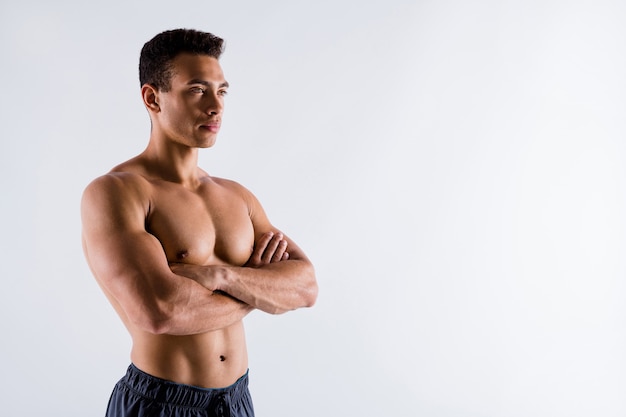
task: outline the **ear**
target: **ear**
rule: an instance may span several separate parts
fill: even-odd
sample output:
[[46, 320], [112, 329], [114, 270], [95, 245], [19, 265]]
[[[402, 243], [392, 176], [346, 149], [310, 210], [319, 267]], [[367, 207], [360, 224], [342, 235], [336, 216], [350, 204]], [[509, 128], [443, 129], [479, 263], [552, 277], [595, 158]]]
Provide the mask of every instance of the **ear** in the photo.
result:
[[145, 106], [151, 112], [158, 112], [160, 111], [158, 95], [158, 89], [154, 86], [150, 84], [144, 84], [141, 89], [142, 98]]

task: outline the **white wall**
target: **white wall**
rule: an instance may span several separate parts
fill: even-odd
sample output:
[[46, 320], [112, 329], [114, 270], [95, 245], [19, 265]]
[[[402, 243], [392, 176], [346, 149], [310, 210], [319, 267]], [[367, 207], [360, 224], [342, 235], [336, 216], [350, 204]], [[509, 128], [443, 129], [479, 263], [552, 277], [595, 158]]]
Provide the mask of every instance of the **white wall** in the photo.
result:
[[625, 303], [626, 111], [626, 6], [620, 1], [382, 1], [270, 1], [86, 2], [25, 0], [0, 4], [0, 115], [1, 247], [3, 284], [0, 293], [1, 414], [9, 416], [102, 416], [112, 387], [129, 363], [129, 338], [88, 271], [80, 247], [79, 199], [87, 182], [144, 149], [150, 124], [140, 101], [136, 67], [141, 45], [161, 30], [185, 27], [211, 31], [228, 40], [222, 63], [231, 86], [223, 130], [215, 147], [202, 153], [201, 163], [211, 174], [237, 179], [258, 195], [274, 223], [301, 244], [316, 264], [321, 291], [317, 307], [276, 317], [254, 312], [246, 321], [251, 362], [251, 387], [258, 416], [427, 416], [431, 417], [626, 416]]

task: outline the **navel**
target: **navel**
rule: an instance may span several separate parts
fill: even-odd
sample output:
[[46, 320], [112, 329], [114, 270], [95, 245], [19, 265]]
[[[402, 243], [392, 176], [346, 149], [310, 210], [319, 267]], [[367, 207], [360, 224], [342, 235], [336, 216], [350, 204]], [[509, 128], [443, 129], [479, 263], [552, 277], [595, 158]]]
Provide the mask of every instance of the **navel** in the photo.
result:
[[227, 358], [223, 355], [220, 355], [219, 357], [220, 361], [224, 362], [226, 359]]

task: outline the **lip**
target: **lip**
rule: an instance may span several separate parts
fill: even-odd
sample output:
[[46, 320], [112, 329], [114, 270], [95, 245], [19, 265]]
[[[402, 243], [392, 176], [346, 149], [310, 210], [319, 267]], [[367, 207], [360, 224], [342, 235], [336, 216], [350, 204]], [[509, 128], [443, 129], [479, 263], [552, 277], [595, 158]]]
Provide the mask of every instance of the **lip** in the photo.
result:
[[199, 127], [202, 129], [204, 129], [208, 130], [213, 133], [217, 133], [219, 131], [220, 127], [221, 124], [218, 122], [213, 122], [211, 123], [203, 124]]

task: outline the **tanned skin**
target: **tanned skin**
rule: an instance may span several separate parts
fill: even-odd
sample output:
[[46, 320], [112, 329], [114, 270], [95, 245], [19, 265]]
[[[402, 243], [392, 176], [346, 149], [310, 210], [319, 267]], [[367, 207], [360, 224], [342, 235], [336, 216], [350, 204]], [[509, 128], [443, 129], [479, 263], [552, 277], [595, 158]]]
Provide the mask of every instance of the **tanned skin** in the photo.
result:
[[142, 87], [142, 98], [151, 118], [152, 128], [148, 146], [141, 154], [119, 165], [87, 186], [82, 199], [83, 246], [86, 258], [97, 281], [132, 337], [131, 361], [140, 369], [154, 376], [179, 383], [208, 388], [229, 387], [249, 368], [242, 319], [254, 309], [274, 314], [313, 305], [317, 296], [317, 284], [312, 264], [297, 244], [272, 225], [259, 202], [251, 192], [236, 182], [211, 176], [198, 167], [198, 150], [214, 145], [221, 125], [225, 96], [228, 86], [218, 60], [210, 56], [182, 53], [174, 59], [169, 91], [165, 92], [148, 84]]

